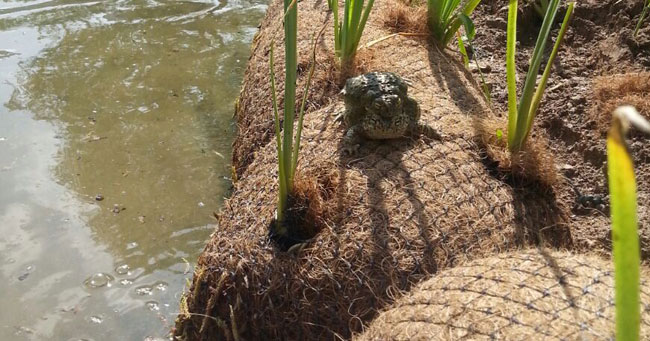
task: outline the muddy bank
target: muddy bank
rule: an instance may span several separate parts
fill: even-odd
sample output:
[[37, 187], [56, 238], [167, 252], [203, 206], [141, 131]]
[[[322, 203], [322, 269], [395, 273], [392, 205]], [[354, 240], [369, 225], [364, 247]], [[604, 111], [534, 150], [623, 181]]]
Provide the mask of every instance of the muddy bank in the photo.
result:
[[[333, 119], [343, 108], [342, 98], [336, 95], [342, 82], [332, 58], [331, 19], [325, 2], [299, 1], [299, 88], [304, 82], [308, 50], [312, 36], [327, 24], [326, 33], [318, 42], [316, 80], [305, 121], [297, 189], [307, 195], [320, 214], [312, 223], [316, 235], [301, 251], [286, 253], [268, 240], [268, 228], [274, 216], [277, 188], [275, 144], [272, 140], [272, 120], [268, 56], [271, 40], [282, 42], [281, 3], [273, 0], [254, 44], [236, 114], [239, 133], [234, 145], [233, 159], [239, 179], [218, 218], [218, 227], [199, 259], [192, 285], [183, 298], [175, 332], [178, 339], [320, 339], [348, 338], [364, 329], [381, 311], [416, 284], [445, 269], [467, 261], [530, 246], [581, 251], [588, 248], [607, 254], [606, 233], [608, 221], [603, 211], [586, 219], [575, 214], [575, 184], [564, 172], [567, 153], [557, 148], [554, 136], [537, 127], [530, 152], [520, 159], [509, 159], [503, 145], [491, 136], [495, 126], [506, 127], [496, 86], [494, 109], [486, 102], [471, 74], [467, 72], [454, 51], [442, 50], [422, 36], [392, 36], [359, 51], [359, 71], [391, 71], [411, 81], [409, 93], [421, 104], [422, 121], [440, 133], [440, 139], [408, 138], [379, 142], [366, 140], [355, 157], [342, 154], [341, 140], [346, 129]], [[394, 0], [377, 1], [360, 46], [403, 29], [423, 29], [413, 21], [399, 26], [394, 19], [421, 16], [422, 9], [405, 6], [396, 11]], [[494, 58], [491, 76], [499, 75], [500, 59]], [[524, 172], [513, 174], [505, 168], [523, 165]], [[493, 51], [505, 48], [505, 39], [492, 46]], [[277, 55], [277, 74], [281, 74], [282, 54]], [[489, 1], [480, 11], [492, 10]], [[538, 123], [544, 128], [545, 114]]]

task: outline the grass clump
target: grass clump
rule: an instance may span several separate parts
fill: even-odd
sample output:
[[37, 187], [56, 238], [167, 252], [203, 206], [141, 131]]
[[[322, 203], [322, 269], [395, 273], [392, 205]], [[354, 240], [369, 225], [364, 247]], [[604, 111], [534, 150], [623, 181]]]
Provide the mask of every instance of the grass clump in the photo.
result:
[[509, 117], [508, 122], [508, 147], [511, 152], [517, 152], [522, 149], [529, 135], [536, 114], [543, 96], [553, 63], [557, 54], [572, 15], [575, 2], [570, 2], [564, 20], [541, 79], [536, 89], [537, 78], [546, 44], [550, 35], [551, 28], [558, 10], [559, 0], [551, 0], [548, 6], [529, 66], [521, 96], [517, 104], [515, 55], [517, 14], [518, 0], [510, 0], [509, 6], [507, 30], [507, 53], [506, 57], [507, 71], [508, 106]]
[[427, 0], [428, 20], [429, 27], [434, 38], [437, 41], [443, 46], [447, 46], [449, 42], [452, 40], [462, 24], [468, 35], [473, 35], [474, 29], [474, 25], [469, 17], [481, 0], [466, 0], [461, 3], [461, 0]]
[[345, 0], [344, 7], [343, 20], [340, 22], [338, 0], [328, 0], [328, 4], [333, 13], [334, 25], [335, 53], [343, 68], [350, 67], [354, 59], [361, 37], [374, 2], [374, 0], [368, 0], [364, 7], [365, 0]]
[[278, 175], [279, 179], [278, 202], [275, 229], [272, 233], [282, 236], [286, 236], [288, 232], [284, 217], [289, 205], [289, 196], [293, 194], [294, 184], [294, 178], [297, 166], [301, 139], [301, 133], [303, 125], [304, 111], [308, 91], [314, 71], [315, 63], [315, 43], [312, 52], [312, 61], [299, 112], [297, 116], [296, 130], [294, 135], [294, 124], [296, 120], [296, 110], [295, 106], [297, 71], [297, 8], [295, 0], [284, 0], [285, 56], [285, 78], [283, 115], [282, 130], [280, 126], [280, 121], [276, 89], [274, 66], [274, 47], [272, 42], [269, 61], [273, 109], [274, 114], [278, 159]]
[[636, 184], [632, 159], [625, 141], [625, 135], [632, 125], [650, 134], [650, 125], [632, 106], [624, 106], [614, 110], [612, 123], [607, 140], [607, 148], [609, 187], [611, 200], [611, 209], [613, 253], [615, 268], [616, 339], [623, 341], [634, 341], [639, 339], [640, 309], [639, 294], [640, 258], [637, 216]]

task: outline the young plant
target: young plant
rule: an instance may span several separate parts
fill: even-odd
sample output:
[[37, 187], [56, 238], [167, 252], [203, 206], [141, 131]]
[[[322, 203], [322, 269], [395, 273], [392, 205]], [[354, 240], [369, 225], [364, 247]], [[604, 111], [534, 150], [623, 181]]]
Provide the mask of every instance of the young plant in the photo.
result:
[[[475, 32], [468, 32], [469, 37], [467, 36], [463, 37], [457, 30], [457, 38], [459, 51], [463, 58], [463, 62], [466, 68], [469, 69], [469, 65], [470, 59], [469, 54], [465, 45], [467, 44], [471, 50], [471, 51], [475, 51], [471, 43], [471, 39], [473, 39]], [[475, 53], [472, 53], [471, 55], [474, 62], [476, 64], [479, 75], [484, 96], [489, 104], [491, 104], [491, 92], [480, 66]], [[463, 42], [466, 38], [467, 43]]]
[[519, 103], [517, 104], [515, 56], [517, 12], [518, 0], [510, 0], [509, 6], [507, 30], [507, 53], [506, 57], [507, 71], [508, 105], [508, 147], [511, 152], [516, 152], [522, 149], [529, 134], [536, 114], [543, 96], [553, 63], [558, 52], [573, 12], [575, 2], [570, 2], [563, 23], [539, 84], [535, 90], [537, 77], [543, 57], [544, 50], [550, 34], [551, 28], [558, 10], [559, 0], [550, 0], [534, 50], [528, 70]]
[[295, 107], [297, 71], [297, 11], [296, 0], [284, 0], [285, 13], [284, 17], [285, 39], [285, 77], [283, 121], [282, 131], [280, 127], [280, 120], [277, 99], [274, 66], [274, 45], [272, 41], [269, 61], [273, 110], [274, 114], [278, 159], [278, 174], [279, 180], [278, 203], [276, 218], [276, 234], [287, 235], [287, 229], [284, 223], [284, 216], [287, 210], [288, 198], [293, 192], [293, 182], [297, 165], [307, 93], [311, 83], [315, 65], [315, 44], [312, 53], [312, 61], [300, 108], [295, 136], [294, 135], [294, 125], [296, 116]]
[[333, 13], [334, 24], [335, 54], [343, 67], [349, 67], [354, 59], [361, 37], [374, 2], [374, 0], [369, 0], [364, 9], [364, 0], [345, 0], [343, 21], [339, 22], [338, 0], [328, 0], [328, 4]]
[[635, 28], [634, 35], [634, 37], [636, 37], [641, 26], [645, 18], [650, 10], [650, 0], [646, 0], [644, 7], [642, 11], [641, 16]]
[[626, 106], [617, 108], [613, 114], [612, 126], [609, 131], [607, 141], [607, 151], [612, 229], [613, 255], [615, 266], [615, 296], [616, 318], [616, 339], [623, 341], [634, 341], [639, 340], [640, 307], [639, 298], [639, 275], [640, 257], [637, 218], [636, 184], [632, 159], [625, 141], [625, 136], [631, 125], [633, 125], [646, 133], [650, 133], [650, 125], [633, 107]]
[[447, 46], [462, 24], [464, 25], [468, 36], [474, 32], [474, 25], [469, 17], [481, 0], [465, 0], [462, 5], [460, 0], [427, 0], [428, 10], [428, 24], [434, 39], [439, 42], [442, 46]]

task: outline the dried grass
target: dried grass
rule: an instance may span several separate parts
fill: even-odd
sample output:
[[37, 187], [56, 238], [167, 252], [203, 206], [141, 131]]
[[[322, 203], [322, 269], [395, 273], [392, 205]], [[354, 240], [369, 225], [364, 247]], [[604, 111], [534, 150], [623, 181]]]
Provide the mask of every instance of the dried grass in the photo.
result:
[[[557, 187], [558, 178], [554, 158], [544, 140], [531, 136], [527, 141], [525, 146], [520, 152], [513, 154], [507, 149], [507, 121], [491, 118], [477, 121], [477, 142], [484, 151], [490, 162], [494, 163], [497, 169], [504, 174], [510, 174], [514, 177], [524, 181], [535, 182], [545, 188], [552, 189]], [[497, 130], [501, 130], [503, 135], [500, 139], [497, 135]]]
[[384, 7], [384, 13], [379, 14], [383, 17], [383, 23], [387, 29], [394, 33], [428, 33], [427, 22], [427, 10], [426, 6], [415, 6], [409, 5], [401, 1], [394, 1]]
[[599, 77], [594, 80], [594, 100], [591, 113], [593, 118], [597, 123], [598, 129], [602, 136], [605, 136], [611, 124], [611, 114], [617, 106], [626, 105], [631, 105], [637, 108], [640, 114], [650, 119], [650, 72], [642, 72], [610, 76]]
[[[614, 340], [614, 282], [611, 261], [592, 255], [575, 255], [565, 252], [551, 252], [539, 250], [528, 250], [477, 260], [443, 272], [418, 286], [395, 303], [392, 307], [381, 314], [357, 340], [456, 340], [460, 339], [537, 340]], [[647, 340], [650, 336], [650, 313], [643, 304], [642, 310], [641, 339]], [[647, 268], [642, 275], [641, 302], [650, 302], [650, 286]]]

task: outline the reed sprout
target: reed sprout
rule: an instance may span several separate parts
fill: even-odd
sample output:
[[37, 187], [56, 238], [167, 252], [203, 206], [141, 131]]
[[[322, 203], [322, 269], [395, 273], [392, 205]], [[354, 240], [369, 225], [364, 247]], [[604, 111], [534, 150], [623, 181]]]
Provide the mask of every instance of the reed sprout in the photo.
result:
[[[459, 52], [461, 53], [465, 67], [469, 70], [470, 56], [468, 50], [465, 45], [468, 45], [472, 52], [474, 49], [471, 42], [475, 34], [475, 31], [467, 32], [467, 36], [463, 37], [458, 31], [456, 32]], [[471, 57], [476, 65], [479, 75], [484, 96], [488, 103], [491, 104], [491, 92], [484, 75], [475, 53], [471, 53]]]
[[640, 19], [639, 20], [636, 25], [634, 33], [634, 37], [636, 37], [646, 16], [647, 16], [650, 11], [650, 0], [646, 0], [646, 1], [643, 8]]
[[474, 32], [474, 24], [469, 17], [481, 0], [466, 0], [461, 2], [461, 0], [427, 0], [428, 10], [428, 24], [434, 39], [439, 42], [442, 46], [447, 46], [451, 40], [459, 29], [461, 25], [465, 26], [466, 32], [469, 38], [469, 32]]
[[335, 54], [343, 67], [349, 67], [352, 63], [357, 51], [358, 46], [368, 18], [374, 4], [374, 0], [368, 0], [364, 7], [365, 0], [345, 0], [344, 5], [343, 21], [341, 22], [339, 16], [339, 9], [338, 0], [328, 0], [329, 8], [332, 10], [334, 22]]
[[298, 116], [295, 134], [294, 133], [294, 123], [296, 123], [296, 112], [295, 107], [297, 72], [297, 11], [296, 0], [284, 0], [285, 13], [284, 17], [285, 39], [285, 80], [282, 130], [281, 128], [277, 97], [274, 66], [274, 45], [272, 41], [269, 61], [273, 109], [278, 157], [278, 174], [279, 180], [278, 203], [276, 218], [276, 234], [285, 235], [288, 231], [284, 225], [284, 218], [287, 208], [289, 196], [293, 193], [294, 178], [298, 160], [306, 99], [315, 67], [315, 44], [312, 53], [312, 60]]
[[632, 125], [650, 134], [650, 125], [633, 107], [625, 106], [615, 110], [607, 141], [607, 154], [612, 228], [613, 254], [615, 266], [615, 296], [616, 318], [616, 339], [623, 341], [635, 341], [639, 339], [640, 308], [639, 304], [639, 276], [640, 258], [637, 216], [636, 184], [632, 159], [625, 141], [625, 135]]
[[522, 149], [528, 137], [546, 87], [552, 66], [558, 52], [573, 12], [575, 2], [570, 2], [559, 33], [541, 79], [536, 89], [537, 77], [541, 65], [546, 44], [549, 38], [552, 25], [558, 10], [559, 0], [550, 0], [535, 46], [526, 77], [523, 90], [520, 99], [517, 103], [515, 55], [516, 49], [517, 0], [510, 0], [509, 6], [507, 30], [507, 49], [506, 60], [508, 99], [508, 147], [512, 153]]

